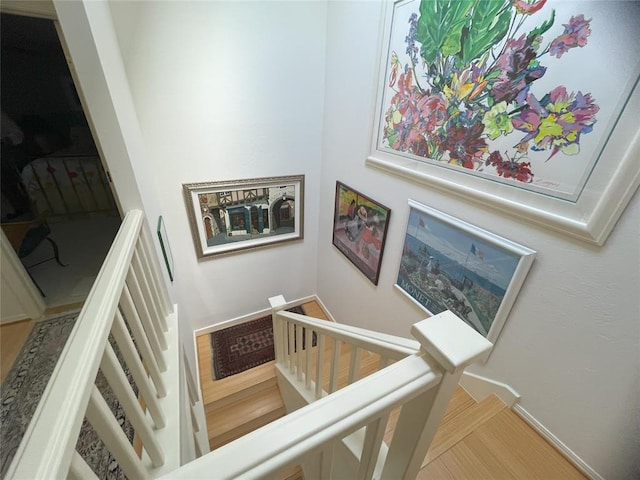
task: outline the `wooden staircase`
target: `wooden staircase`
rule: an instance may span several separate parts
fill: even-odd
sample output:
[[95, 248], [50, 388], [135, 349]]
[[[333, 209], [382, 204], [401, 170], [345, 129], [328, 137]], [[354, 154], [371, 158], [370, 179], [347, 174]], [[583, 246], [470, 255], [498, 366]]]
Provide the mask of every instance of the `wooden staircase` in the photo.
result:
[[[211, 373], [211, 350], [208, 334], [198, 337], [198, 345], [200, 364], [201, 385], [210, 446], [212, 450], [232, 441], [285, 415], [285, 408], [276, 383], [274, 361], [259, 366], [238, 374], [218, 380], [213, 380]], [[208, 355], [208, 359], [202, 359]]]
[[[458, 387], [450, 403], [418, 475], [419, 479], [473, 480], [480, 479], [582, 479], [586, 478], [552, 446], [495, 396], [490, 396], [477, 403], [463, 388]], [[217, 448], [276, 419], [285, 415], [285, 409], [276, 383], [274, 361], [220, 380], [212, 380], [210, 334], [197, 336], [200, 378], [211, 450]], [[376, 370], [377, 358], [371, 355], [362, 355], [360, 378]], [[316, 301], [303, 305], [307, 314], [314, 317], [328, 319]], [[391, 413], [385, 433], [385, 441], [390, 442], [399, 414], [397, 410]], [[297, 466], [284, 474], [283, 479], [294, 480], [303, 479], [301, 470]], [[346, 377], [349, 352], [345, 349], [341, 354], [340, 377]]]

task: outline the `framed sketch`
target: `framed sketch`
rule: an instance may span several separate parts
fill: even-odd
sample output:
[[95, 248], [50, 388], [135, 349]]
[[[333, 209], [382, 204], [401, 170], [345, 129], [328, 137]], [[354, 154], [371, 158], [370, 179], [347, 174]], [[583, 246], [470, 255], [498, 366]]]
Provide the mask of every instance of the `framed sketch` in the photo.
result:
[[200, 258], [267, 246], [279, 243], [303, 238], [304, 186], [304, 175], [287, 176], [238, 180], [183, 184], [183, 191], [197, 255]]
[[494, 344], [529, 270], [536, 254], [533, 250], [409, 199], [409, 212], [403, 250], [401, 257], [396, 286], [405, 296], [432, 315], [449, 309]]
[[386, 207], [338, 181], [336, 187], [333, 232], [333, 245], [351, 261], [374, 285], [378, 284], [380, 269], [391, 211]]
[[157, 234], [163, 255], [170, 279], [173, 283], [174, 277], [174, 263], [173, 258], [169, 244], [168, 238], [163, 218], [161, 215], [158, 219], [157, 230]]
[[371, 152], [366, 164], [479, 202], [601, 246], [640, 183], [640, 133], [636, 116], [640, 108], [640, 58], [636, 52], [640, 41], [640, 2], [594, 0], [587, 2], [559, 0], [402, 0], [387, 4]]

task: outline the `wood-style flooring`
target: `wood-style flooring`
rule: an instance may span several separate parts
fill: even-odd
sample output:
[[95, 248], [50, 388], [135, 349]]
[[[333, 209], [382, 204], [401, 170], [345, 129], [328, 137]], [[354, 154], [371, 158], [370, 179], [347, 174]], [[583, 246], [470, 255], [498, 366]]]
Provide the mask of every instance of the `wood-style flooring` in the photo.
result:
[[[424, 461], [417, 479], [444, 480], [512, 479], [532, 480], [581, 479], [587, 478], [542, 437], [497, 398], [492, 396], [478, 403], [460, 386], [456, 391]], [[197, 345], [201, 388], [211, 448], [217, 448], [284, 415], [284, 407], [276, 384], [274, 361], [222, 380], [213, 380], [209, 334], [197, 336]], [[303, 305], [307, 315], [317, 318], [328, 319], [318, 303], [313, 301]], [[391, 440], [398, 412], [390, 416], [385, 437], [387, 441]], [[299, 468], [294, 468], [283, 477], [289, 480], [304, 478]]]
[[[25, 319], [20, 321], [4, 324], [0, 324], [0, 383], [5, 379], [28, 337], [34, 325], [34, 320], [30, 319]], [[43, 314], [43, 319], [82, 308], [84, 302], [75, 303], [47, 308]]]

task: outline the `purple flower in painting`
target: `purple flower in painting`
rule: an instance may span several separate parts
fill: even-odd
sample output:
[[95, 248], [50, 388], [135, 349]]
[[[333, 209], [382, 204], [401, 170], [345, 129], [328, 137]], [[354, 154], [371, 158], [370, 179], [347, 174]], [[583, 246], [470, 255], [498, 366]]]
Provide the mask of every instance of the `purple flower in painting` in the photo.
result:
[[418, 17], [416, 13], [413, 13], [410, 17], [408, 22], [410, 26], [409, 34], [406, 36], [405, 41], [407, 45], [406, 52], [410, 56], [411, 61], [414, 66], [418, 64], [418, 59], [419, 49], [416, 45], [417, 33], [417, 23]]
[[536, 60], [538, 40], [535, 36], [529, 37], [523, 34], [517, 39], [508, 39], [503, 51], [497, 60], [494, 69], [500, 72], [492, 87], [490, 94], [497, 104], [502, 101], [509, 103], [517, 99], [519, 104], [523, 102], [528, 92], [530, 84], [544, 75], [547, 67], [540, 66]]
[[560, 151], [568, 155], [574, 155], [578, 153], [581, 134], [585, 134], [591, 132], [596, 121], [595, 117], [599, 109], [589, 93], [584, 95], [580, 92], [568, 94], [564, 86], [558, 86], [539, 101], [531, 93], [527, 98], [528, 107], [512, 120], [514, 128], [527, 133], [520, 142], [521, 146], [531, 141], [533, 150], [551, 150], [550, 158]]
[[586, 21], [581, 13], [580, 15], [571, 17], [568, 24], [564, 24], [565, 29], [563, 33], [551, 42], [549, 49], [550, 54], [559, 58], [565, 53], [572, 48], [579, 47], [584, 47], [587, 43], [587, 39], [591, 32], [590, 29], [590, 19]]

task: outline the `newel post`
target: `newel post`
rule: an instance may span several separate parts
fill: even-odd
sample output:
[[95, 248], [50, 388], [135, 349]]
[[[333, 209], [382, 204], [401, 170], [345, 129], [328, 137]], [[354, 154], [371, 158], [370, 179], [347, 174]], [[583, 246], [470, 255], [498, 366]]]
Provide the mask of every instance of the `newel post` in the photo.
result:
[[446, 311], [413, 325], [411, 333], [420, 342], [421, 346], [439, 365], [443, 374], [441, 382], [435, 387], [428, 390], [404, 405], [396, 427], [396, 432], [390, 447], [381, 479], [415, 479], [421, 467], [434, 436], [457, 386], [464, 369], [469, 365], [484, 358], [494, 345], [450, 311]]
[[271, 309], [273, 331], [274, 347], [276, 363], [282, 363], [284, 360], [285, 348], [284, 350], [283, 339], [286, 338], [283, 331], [283, 322], [277, 318], [277, 312], [285, 309], [286, 305], [285, 299], [282, 294], [277, 296], [271, 297], [270, 296], [269, 301]]

